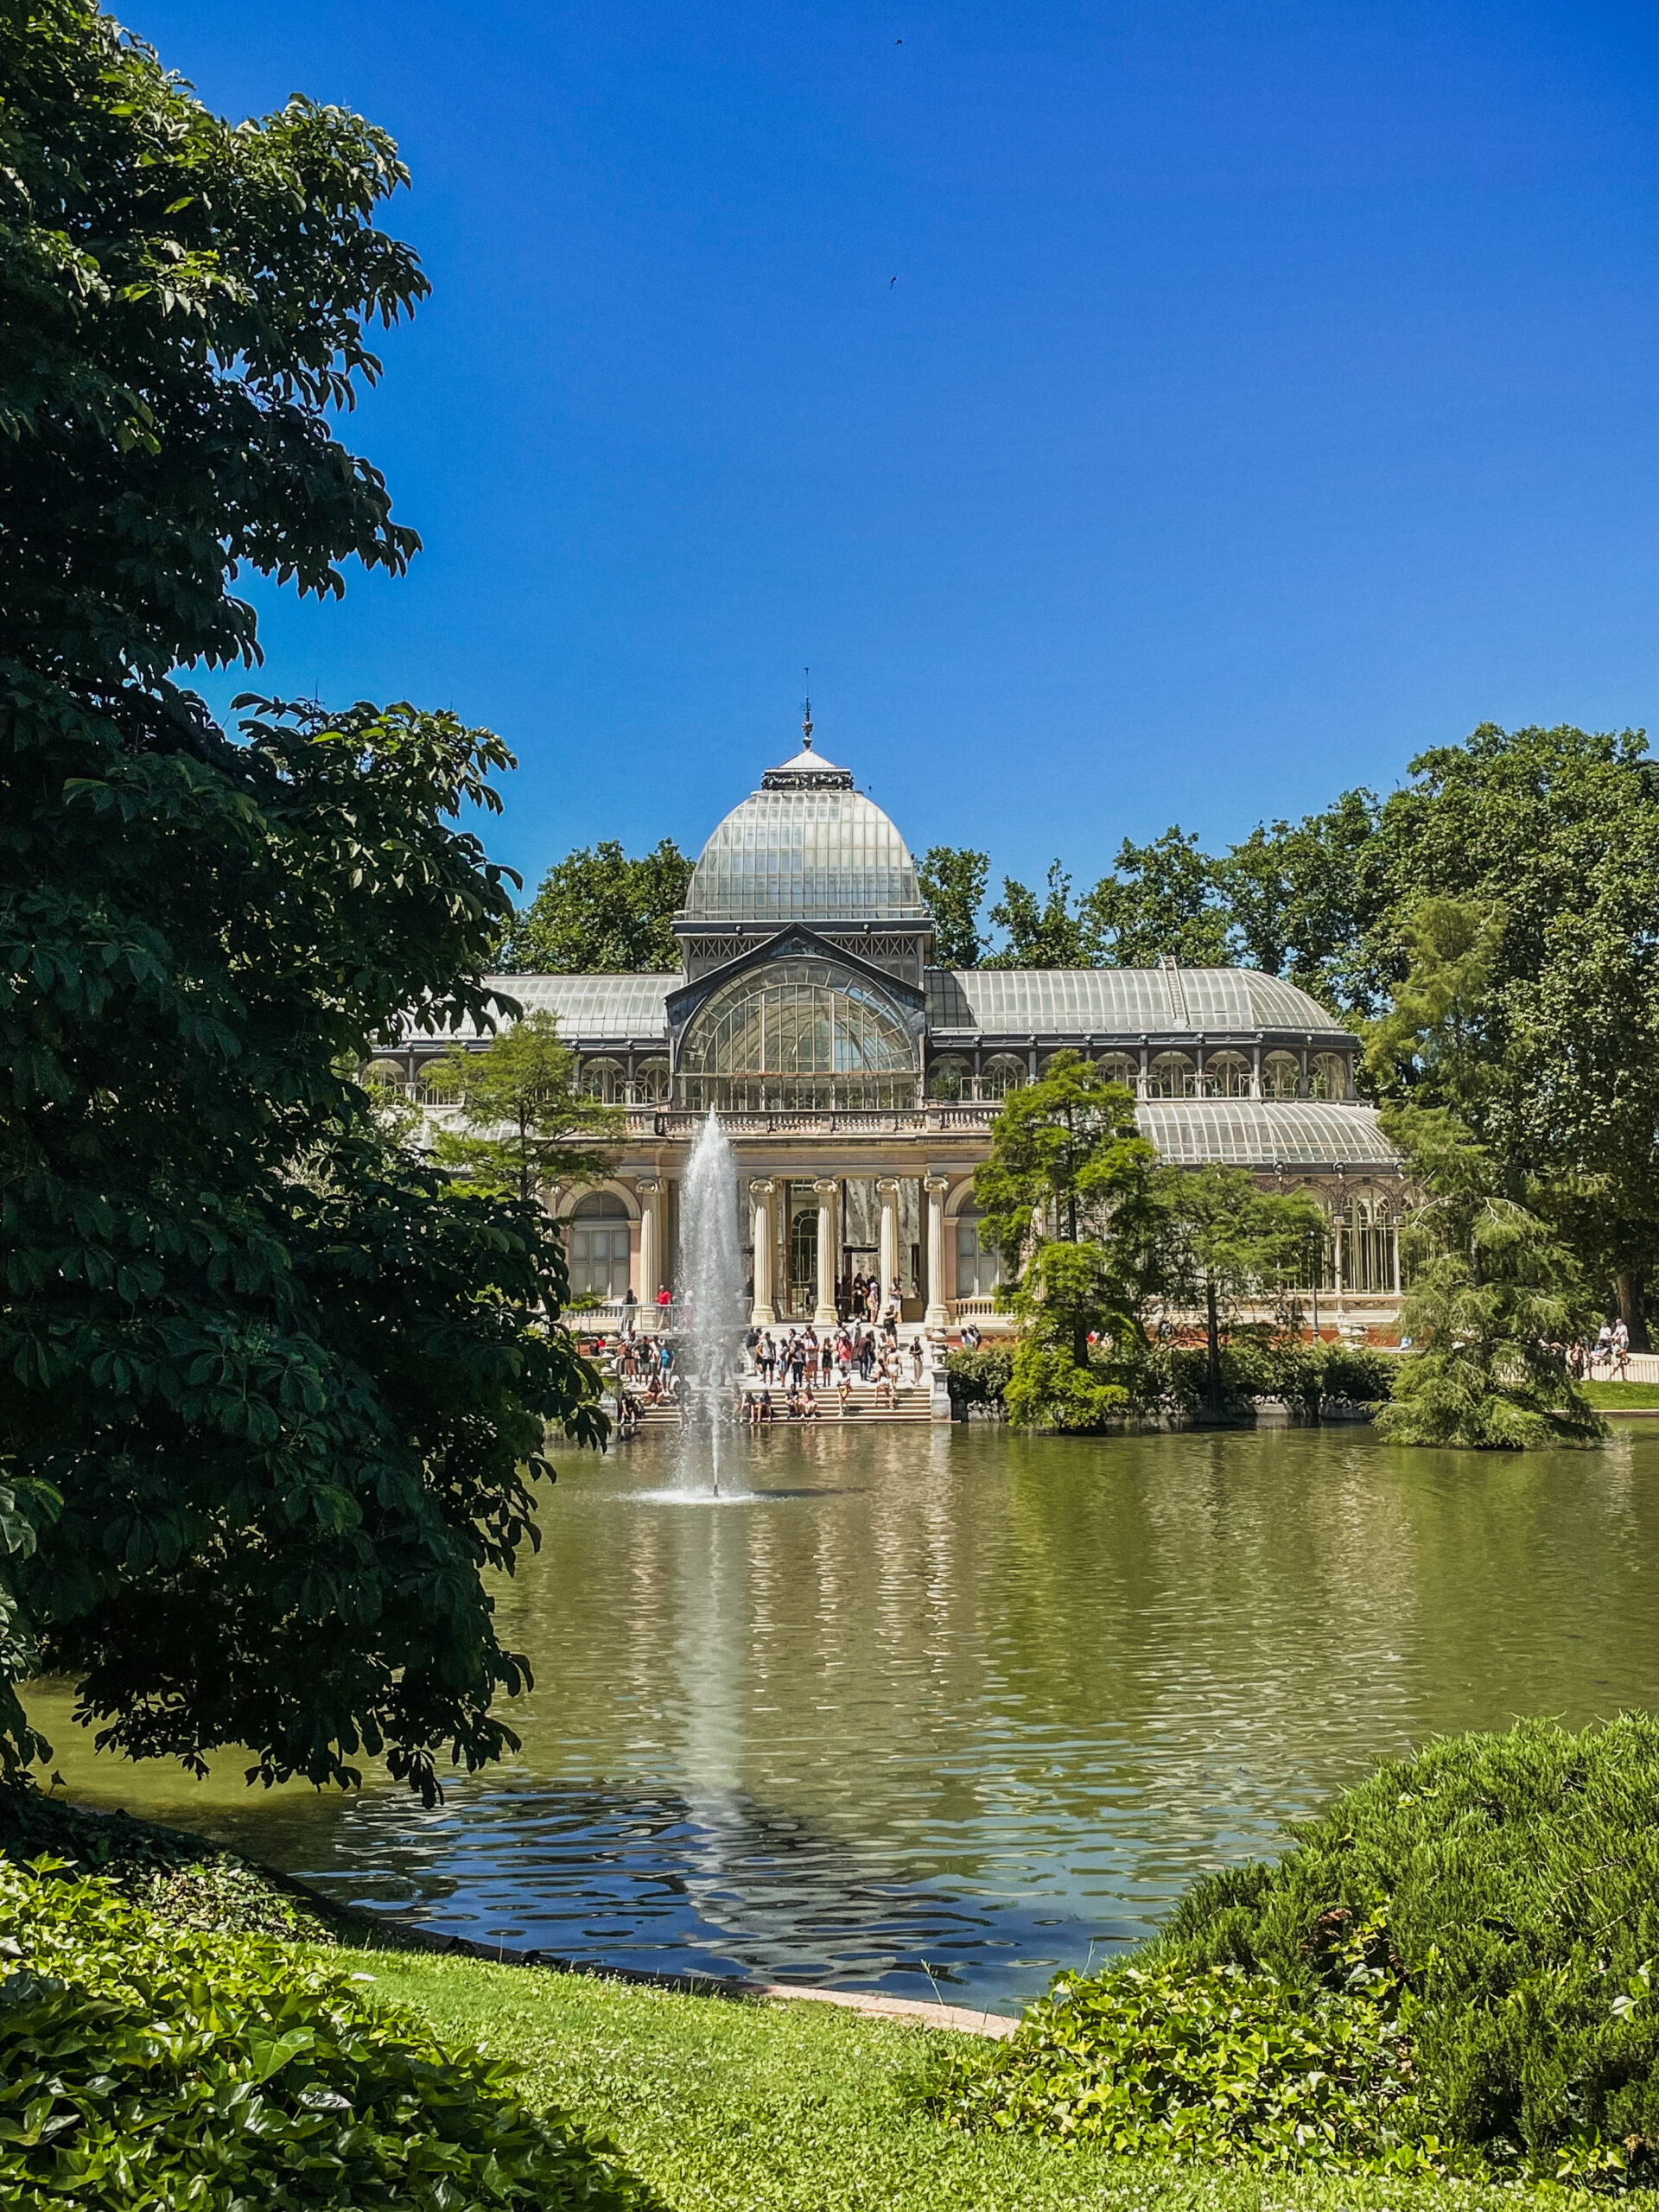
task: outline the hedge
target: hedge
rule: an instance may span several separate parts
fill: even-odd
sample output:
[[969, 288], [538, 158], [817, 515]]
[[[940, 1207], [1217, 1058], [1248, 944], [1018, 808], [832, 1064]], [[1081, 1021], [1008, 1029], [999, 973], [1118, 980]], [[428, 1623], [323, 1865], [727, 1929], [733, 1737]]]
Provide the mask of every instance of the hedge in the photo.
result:
[[1213, 2158], [1271, 2165], [1344, 2164], [1628, 2187], [1659, 2183], [1659, 1723], [1628, 1715], [1581, 1736], [1531, 1721], [1506, 1734], [1446, 1739], [1382, 1769], [1293, 1834], [1284, 1859], [1210, 1876], [1190, 1891], [1151, 1949], [1094, 1976], [1061, 1975], [1006, 2046], [957, 2061], [931, 2088], [931, 2105], [955, 2126], [1030, 2129], [1176, 2159]]

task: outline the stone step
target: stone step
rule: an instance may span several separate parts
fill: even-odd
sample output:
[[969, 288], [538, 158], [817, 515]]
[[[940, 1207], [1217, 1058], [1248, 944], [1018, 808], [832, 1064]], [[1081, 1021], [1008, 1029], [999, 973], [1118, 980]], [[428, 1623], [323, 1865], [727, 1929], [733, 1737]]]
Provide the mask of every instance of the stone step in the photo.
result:
[[[842, 1415], [836, 1390], [817, 1393], [818, 1424], [834, 1423], [843, 1419], [931, 1421], [933, 1394], [925, 1382], [922, 1385], [901, 1384], [892, 1406], [878, 1402], [875, 1385], [853, 1385], [847, 1414]], [[677, 1408], [666, 1403], [648, 1405], [639, 1402], [639, 1410], [641, 1428], [677, 1431], [680, 1426]], [[773, 1390], [774, 1426], [791, 1425], [785, 1395]]]

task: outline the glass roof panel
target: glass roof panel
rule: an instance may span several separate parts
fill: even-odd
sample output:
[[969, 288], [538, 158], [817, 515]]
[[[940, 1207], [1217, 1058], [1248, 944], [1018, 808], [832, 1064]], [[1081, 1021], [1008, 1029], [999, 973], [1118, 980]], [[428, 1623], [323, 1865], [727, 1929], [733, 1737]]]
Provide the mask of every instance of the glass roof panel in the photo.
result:
[[1297, 988], [1249, 969], [1133, 969], [1007, 970], [982, 969], [967, 971], [928, 971], [929, 1022], [937, 1029], [975, 1029], [986, 1033], [1097, 1036], [1252, 1034], [1268, 1029], [1324, 1039], [1348, 1036], [1334, 1017]]
[[[637, 1038], [666, 1041], [665, 995], [682, 981], [678, 975], [652, 973], [492, 976], [486, 981], [530, 1010], [545, 1009], [556, 1014], [561, 1035], [569, 1040]], [[411, 1041], [432, 1041], [432, 1033], [411, 1031]], [[454, 1034], [466, 1038], [479, 1033], [470, 1024]], [[445, 1042], [450, 1033], [441, 1033]]]
[[1401, 1157], [1382, 1134], [1376, 1110], [1361, 1104], [1217, 1099], [1139, 1101], [1135, 1111], [1137, 1126], [1166, 1160], [1184, 1166], [1213, 1162], [1254, 1168], [1333, 1166], [1398, 1166]]

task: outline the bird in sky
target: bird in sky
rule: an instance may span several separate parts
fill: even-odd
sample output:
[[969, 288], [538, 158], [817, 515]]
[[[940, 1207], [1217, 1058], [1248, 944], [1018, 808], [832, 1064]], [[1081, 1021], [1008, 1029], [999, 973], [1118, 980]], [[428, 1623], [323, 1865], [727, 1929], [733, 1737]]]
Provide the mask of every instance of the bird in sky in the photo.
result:
[[897, 283], [897, 276], [896, 274], [890, 278], [890, 288]]

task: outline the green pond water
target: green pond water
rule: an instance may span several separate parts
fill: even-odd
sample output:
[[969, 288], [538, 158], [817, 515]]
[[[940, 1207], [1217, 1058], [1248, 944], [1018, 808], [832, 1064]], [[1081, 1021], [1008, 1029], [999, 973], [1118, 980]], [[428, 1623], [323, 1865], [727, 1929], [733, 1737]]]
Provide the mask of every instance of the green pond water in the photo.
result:
[[1279, 1827], [1385, 1756], [1430, 1736], [1546, 1712], [1575, 1723], [1655, 1700], [1659, 1671], [1659, 1434], [1636, 1430], [1599, 1451], [1514, 1459], [1391, 1450], [1363, 1428], [1177, 1433], [1102, 1440], [1033, 1440], [978, 1427], [782, 1430], [726, 1445], [726, 1473], [753, 1495], [716, 1505], [677, 1495], [673, 1446], [648, 1442], [563, 1460], [539, 1555], [499, 1592], [503, 1637], [532, 1658], [537, 1687], [511, 1711], [523, 1751], [429, 1813], [381, 1779], [354, 1797], [245, 1792], [231, 1754], [207, 1783], [93, 1758], [50, 1685], [32, 1699], [76, 1794], [201, 1827], [342, 1896], [479, 1938], [619, 1964], [954, 1994], [1007, 2010], [1039, 1990], [1054, 1970], [1141, 1939], [1196, 1872], [1274, 1849]]

